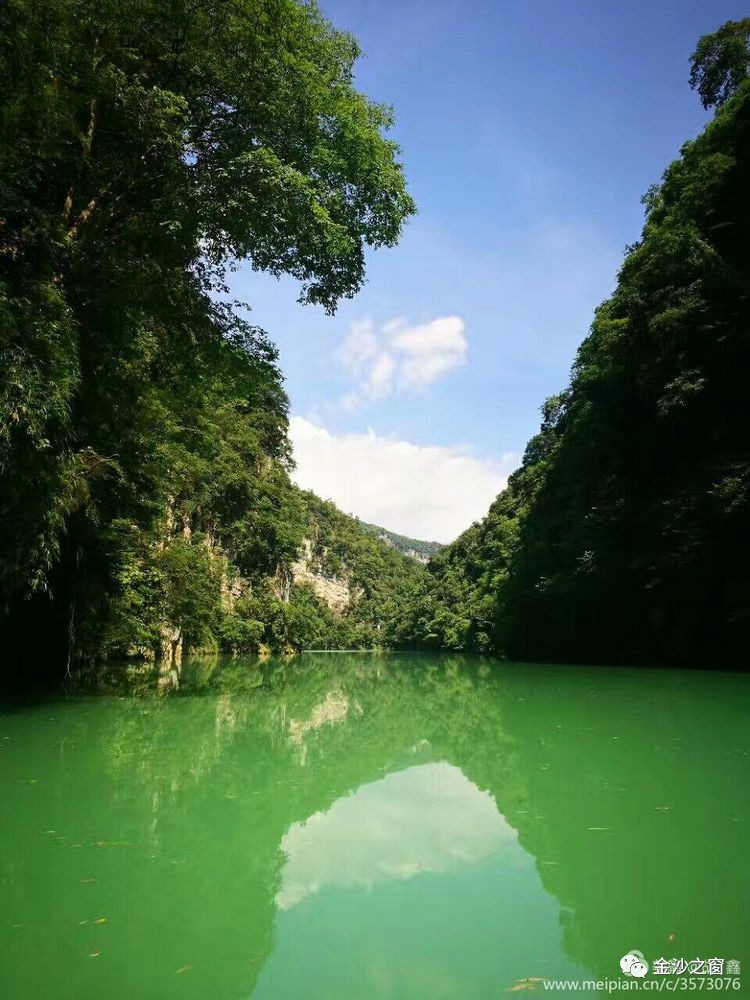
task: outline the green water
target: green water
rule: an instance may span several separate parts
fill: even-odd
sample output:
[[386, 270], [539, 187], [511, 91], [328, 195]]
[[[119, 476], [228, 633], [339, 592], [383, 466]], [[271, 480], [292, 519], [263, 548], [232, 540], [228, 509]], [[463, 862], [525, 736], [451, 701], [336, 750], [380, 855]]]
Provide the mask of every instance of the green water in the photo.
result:
[[137, 679], [132, 687], [11, 707], [0, 716], [0, 998], [41, 998], [461, 998], [500, 998], [525, 978], [618, 978], [620, 956], [636, 947], [648, 957], [717, 957], [745, 960], [750, 981], [750, 800], [750, 678], [738, 675], [509, 665], [450, 657], [309, 654], [288, 663], [188, 663], [177, 692], [157, 694], [149, 677]]

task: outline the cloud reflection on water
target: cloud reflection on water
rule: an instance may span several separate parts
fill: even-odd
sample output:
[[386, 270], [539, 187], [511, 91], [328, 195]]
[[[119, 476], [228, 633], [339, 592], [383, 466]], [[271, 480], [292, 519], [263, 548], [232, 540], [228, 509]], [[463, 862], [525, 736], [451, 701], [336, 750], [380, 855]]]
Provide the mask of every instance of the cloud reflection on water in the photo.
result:
[[414, 766], [360, 787], [356, 792], [335, 802], [328, 810], [316, 813], [303, 823], [294, 823], [282, 839], [282, 848], [287, 858], [276, 903], [280, 909], [287, 911], [325, 886], [371, 888], [377, 883], [392, 879], [409, 879], [423, 873], [444, 873], [488, 858], [509, 844], [517, 844], [515, 831], [503, 820], [492, 797], [475, 786], [455, 767], [443, 762]]

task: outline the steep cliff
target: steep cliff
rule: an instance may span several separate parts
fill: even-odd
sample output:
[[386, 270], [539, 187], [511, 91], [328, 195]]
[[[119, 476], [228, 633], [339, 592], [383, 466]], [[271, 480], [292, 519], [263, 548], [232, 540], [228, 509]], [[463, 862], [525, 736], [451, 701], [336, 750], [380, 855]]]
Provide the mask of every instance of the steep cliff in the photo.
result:
[[[267, 582], [294, 560], [305, 530], [288, 474], [287, 403], [273, 345], [225, 295], [227, 269], [246, 260], [253, 269], [298, 281], [300, 299], [329, 311], [363, 285], [368, 249], [394, 245], [414, 205], [406, 190], [397, 147], [387, 135], [393, 113], [354, 88], [357, 41], [335, 29], [312, 3], [250, 0], [229, 4], [77, 4], [20, 0], [3, 6], [0, 18], [0, 383], [0, 642], [15, 677], [62, 676], [75, 655], [95, 655], [219, 644], [245, 648], [292, 639], [296, 627]], [[236, 575], [249, 583], [227, 609], [225, 578]], [[190, 528], [190, 538], [169, 524], [170, 514]]]
[[281, 469], [271, 466], [254, 481], [259, 498], [269, 489], [267, 476], [274, 478], [273, 502], [266, 511], [255, 506], [249, 528], [244, 517], [232, 522], [206, 510], [198, 518], [193, 498], [178, 509], [175, 503], [149, 532], [132, 523], [119, 526], [119, 559], [113, 570], [114, 594], [74, 622], [72, 658], [137, 657], [174, 662], [191, 650], [244, 653], [305, 648], [367, 648], [393, 646], [399, 642], [398, 611], [420, 587], [427, 570], [364, 530], [357, 520], [341, 513], [334, 505], [295, 487]]
[[[750, 437], [748, 433], [746, 373], [750, 364], [750, 81], [743, 70], [722, 95], [723, 102], [701, 135], [689, 142], [644, 200], [646, 217], [641, 240], [628, 249], [613, 296], [600, 307], [575, 359], [570, 386], [544, 404], [541, 432], [529, 442], [522, 464], [482, 521], [469, 529], [430, 564], [431, 583], [409, 610], [413, 640], [451, 648], [498, 652], [520, 659], [747, 666], [750, 605], [747, 541], [750, 536]], [[698, 51], [710, 51], [734, 32], [747, 43], [750, 20], [701, 41]], [[717, 67], [710, 61], [705, 79], [715, 85]], [[701, 64], [695, 63], [694, 82], [702, 80]]]
[[292, 564], [290, 568], [292, 582], [301, 585], [308, 585], [319, 599], [335, 614], [343, 614], [352, 606], [352, 591], [348, 578], [328, 575], [321, 570], [313, 554], [312, 545], [310, 539], [304, 539], [299, 556]]
[[427, 574], [422, 565], [375, 536], [357, 519], [344, 514], [331, 503], [322, 500], [308, 491], [298, 495], [304, 510], [304, 539], [290, 568], [291, 586], [288, 598], [290, 604], [300, 603], [303, 593], [308, 606], [324, 607], [331, 620], [326, 628], [321, 620], [311, 640], [318, 648], [329, 647], [339, 648], [392, 646], [399, 643], [400, 608], [417, 592]]

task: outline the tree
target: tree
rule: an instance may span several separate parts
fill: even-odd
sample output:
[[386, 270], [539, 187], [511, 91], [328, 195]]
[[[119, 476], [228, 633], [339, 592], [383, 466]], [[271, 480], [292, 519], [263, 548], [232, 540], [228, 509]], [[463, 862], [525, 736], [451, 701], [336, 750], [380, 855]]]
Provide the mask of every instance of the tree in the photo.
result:
[[627, 252], [613, 296], [596, 310], [591, 329], [578, 350], [569, 387], [545, 406], [541, 431], [528, 445], [523, 463], [485, 517], [433, 560], [426, 596], [427, 620], [417, 618], [416, 636], [457, 648], [482, 649], [485, 635], [490, 649], [518, 658], [605, 662], [655, 662], [747, 665], [750, 580], [745, 552], [750, 530], [750, 442], [745, 401], [745, 373], [750, 365], [750, 87], [737, 44], [746, 45], [749, 21], [726, 26], [698, 44], [694, 79], [705, 102], [718, 104], [714, 119], [666, 170], [661, 184], [648, 191], [642, 238]]
[[[278, 516], [288, 462], [285, 397], [273, 350], [265, 336], [220, 302], [227, 270], [245, 258], [257, 269], [298, 278], [302, 300], [333, 310], [339, 299], [356, 293], [364, 278], [364, 248], [394, 244], [414, 207], [405, 187], [396, 145], [385, 137], [392, 113], [356, 91], [351, 78], [359, 49], [353, 37], [335, 30], [312, 4], [288, 0], [102, 0], [12, 0], [0, 10], [0, 72], [5, 82], [0, 100], [0, 521], [0, 605], [22, 633], [38, 615], [52, 613], [57, 646], [117, 588], [120, 534], [113, 526], [122, 521], [169, 533], [187, 519], [219, 533], [230, 523], [244, 523], [246, 562], [271, 564], [295, 545], [294, 516]], [[274, 516], [278, 527], [263, 535]]]
[[704, 108], [719, 106], [735, 93], [750, 72], [750, 17], [739, 21], [730, 21], [721, 26], [718, 31], [701, 37], [691, 58], [690, 86], [698, 91]]

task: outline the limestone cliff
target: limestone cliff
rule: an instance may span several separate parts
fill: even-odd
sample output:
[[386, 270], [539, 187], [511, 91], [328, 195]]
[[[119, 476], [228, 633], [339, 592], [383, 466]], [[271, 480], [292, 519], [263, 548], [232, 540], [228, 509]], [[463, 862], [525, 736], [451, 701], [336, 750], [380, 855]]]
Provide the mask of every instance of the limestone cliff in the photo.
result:
[[309, 539], [305, 539], [301, 550], [298, 559], [293, 562], [290, 569], [292, 583], [308, 584], [317, 596], [336, 614], [342, 614], [350, 608], [355, 596], [349, 579], [343, 576], [331, 575], [325, 573], [322, 569], [319, 560], [314, 558], [312, 544]]

